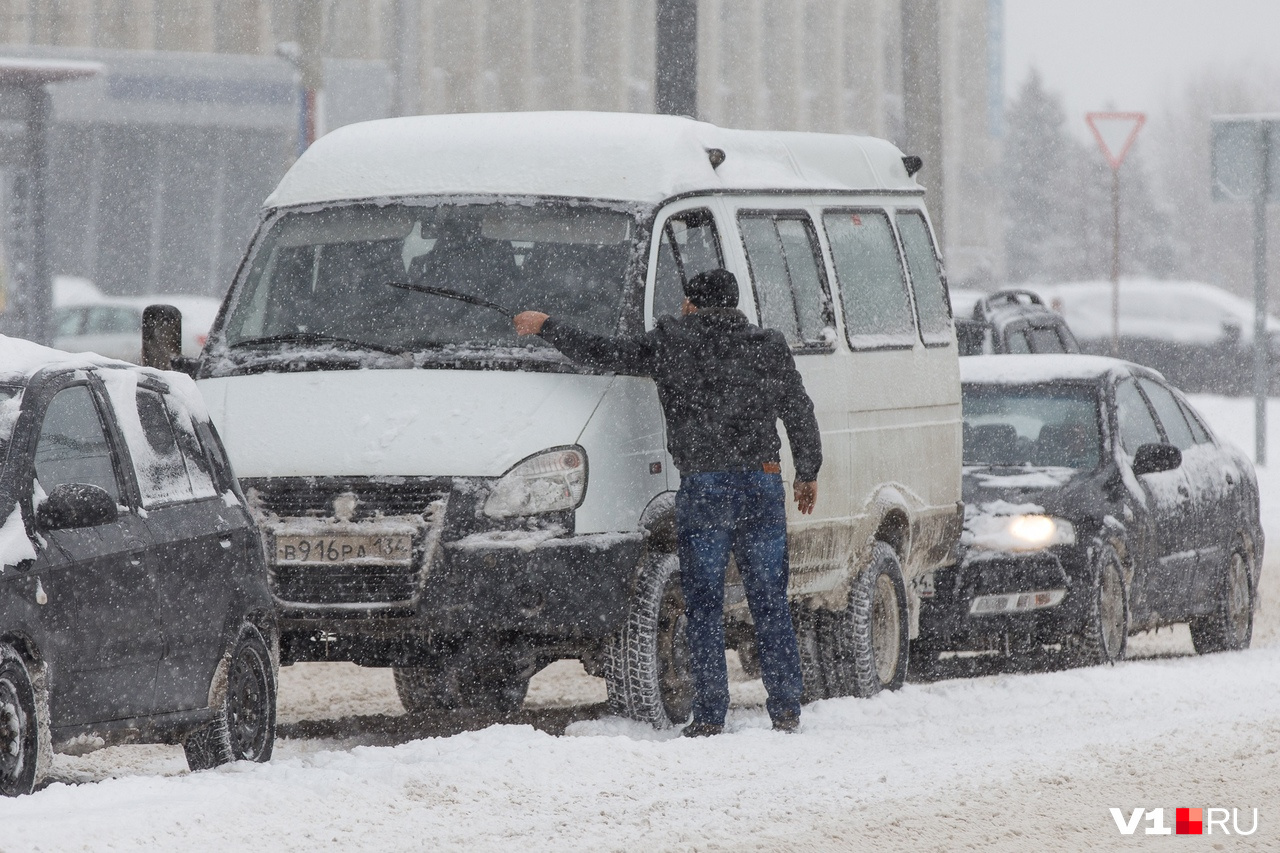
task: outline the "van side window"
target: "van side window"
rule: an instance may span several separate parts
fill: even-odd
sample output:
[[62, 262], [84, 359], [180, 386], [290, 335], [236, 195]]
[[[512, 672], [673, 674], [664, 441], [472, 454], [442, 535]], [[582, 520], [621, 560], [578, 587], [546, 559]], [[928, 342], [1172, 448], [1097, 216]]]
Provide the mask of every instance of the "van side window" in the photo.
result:
[[739, 225], [755, 290], [761, 325], [781, 331], [791, 345], [829, 345], [828, 329], [834, 325], [819, 260], [816, 237], [808, 217], [803, 214], [744, 213], [739, 215]]
[[942, 343], [949, 331], [951, 314], [940, 266], [927, 225], [920, 213], [900, 211], [897, 215], [897, 223], [914, 292], [922, 338], [927, 343]]
[[901, 258], [888, 216], [882, 211], [859, 211], [841, 210], [825, 212], [823, 219], [832, 254], [843, 306], [846, 330], [851, 346], [864, 347], [885, 344], [910, 346], [915, 340], [915, 330]]
[[723, 258], [713, 215], [708, 209], [702, 208], [678, 213], [670, 217], [663, 226], [659, 248], [653, 300], [653, 317], [678, 316], [684, 299], [684, 283], [699, 274], [723, 266]]

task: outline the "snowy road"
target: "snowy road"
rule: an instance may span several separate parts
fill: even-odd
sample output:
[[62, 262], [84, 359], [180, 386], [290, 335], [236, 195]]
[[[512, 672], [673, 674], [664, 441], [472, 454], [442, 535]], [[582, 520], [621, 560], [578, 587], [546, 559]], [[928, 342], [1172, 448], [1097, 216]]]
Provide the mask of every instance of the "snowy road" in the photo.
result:
[[[297, 666], [282, 671], [281, 739], [274, 763], [188, 775], [179, 748], [123, 747], [56, 759], [53, 784], [31, 797], [0, 802], [0, 851], [65, 850], [648, 850], [653, 849], [900, 850], [1157, 849], [1280, 849], [1280, 627], [1280, 559], [1269, 555], [1264, 573], [1252, 651], [1196, 658], [1185, 628], [1132, 638], [1135, 660], [1113, 667], [911, 684], [873, 700], [835, 699], [808, 706], [802, 733], [787, 737], [769, 732], [759, 682], [738, 682], [728, 736], [690, 742], [600, 715], [603, 686], [574, 665], [560, 664], [538, 676], [525, 715], [557, 737], [528, 725], [504, 725], [455, 735], [416, 730], [402, 715], [387, 672], [340, 665]], [[1249, 837], [1174, 838], [1120, 834], [1108, 810], [1140, 807], [1177, 807], [1242, 809], [1241, 828], [1248, 831], [1253, 807], [1260, 809], [1257, 832]], [[1223, 435], [1251, 447], [1250, 401], [1198, 398], [1196, 403]], [[1280, 505], [1280, 464], [1261, 472], [1264, 515]], [[1272, 556], [1280, 552], [1279, 511], [1266, 521]], [[1280, 451], [1280, 405], [1272, 403], [1272, 455]]]

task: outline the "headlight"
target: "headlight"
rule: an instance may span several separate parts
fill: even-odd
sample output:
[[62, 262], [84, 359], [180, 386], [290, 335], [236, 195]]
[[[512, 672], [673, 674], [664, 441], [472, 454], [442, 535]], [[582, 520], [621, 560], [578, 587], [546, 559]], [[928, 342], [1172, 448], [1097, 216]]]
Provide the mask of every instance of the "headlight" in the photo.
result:
[[1071, 545], [1075, 543], [1074, 529], [1071, 523], [1063, 519], [1041, 514], [1020, 514], [1016, 515], [980, 515], [966, 521], [966, 544], [975, 549], [992, 551], [1015, 552], [1038, 551], [1056, 545]]
[[524, 460], [511, 469], [496, 482], [484, 507], [485, 514], [494, 518], [540, 514], [560, 510], [571, 510], [580, 505], [584, 497], [587, 480], [587, 462], [585, 452], [578, 448], [561, 448], [543, 452]]

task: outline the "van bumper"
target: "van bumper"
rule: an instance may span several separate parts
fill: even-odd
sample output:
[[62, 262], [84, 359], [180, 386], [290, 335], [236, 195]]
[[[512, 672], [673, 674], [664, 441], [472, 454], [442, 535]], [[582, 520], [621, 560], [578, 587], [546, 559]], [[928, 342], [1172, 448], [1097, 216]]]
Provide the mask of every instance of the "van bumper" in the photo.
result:
[[545, 647], [566, 650], [592, 648], [615, 631], [624, 619], [634, 571], [644, 546], [642, 534], [575, 535], [528, 546], [487, 543], [479, 547], [447, 542], [425, 572], [416, 602], [402, 608], [346, 604], [330, 607], [280, 602], [284, 661], [347, 660], [372, 665], [412, 664], [431, 650], [462, 643], [495, 646]]

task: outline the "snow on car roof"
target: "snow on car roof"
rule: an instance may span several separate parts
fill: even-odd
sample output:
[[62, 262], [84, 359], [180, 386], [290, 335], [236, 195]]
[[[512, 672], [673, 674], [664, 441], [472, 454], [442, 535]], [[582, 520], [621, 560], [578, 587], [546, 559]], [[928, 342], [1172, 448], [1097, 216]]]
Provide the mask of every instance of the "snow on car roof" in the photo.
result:
[[[482, 195], [551, 196], [656, 203], [685, 192], [784, 189], [806, 191], [856, 190], [921, 192], [921, 186], [905, 172], [901, 151], [885, 140], [836, 134], [732, 130], [678, 116], [568, 111], [415, 116], [344, 125], [316, 141], [287, 173], [265, 203], [266, 208], [347, 200], [440, 195]], [[709, 161], [708, 149], [722, 149], [726, 160], [716, 169]]]
[[208, 420], [207, 408], [193, 380], [184, 374], [172, 371], [163, 371], [109, 358], [90, 352], [73, 354], [48, 347], [23, 339], [0, 335], [0, 383], [24, 384], [31, 377], [42, 369], [50, 367], [64, 367], [68, 369], [86, 369], [93, 368], [124, 369], [161, 379], [175, 396], [181, 400], [196, 419]]
[[962, 383], [1001, 384], [1040, 384], [1061, 381], [1098, 380], [1108, 375], [1131, 372], [1139, 368], [1129, 362], [1104, 356], [1076, 354], [1005, 354], [998, 355], [972, 356], [960, 359], [960, 373]]

